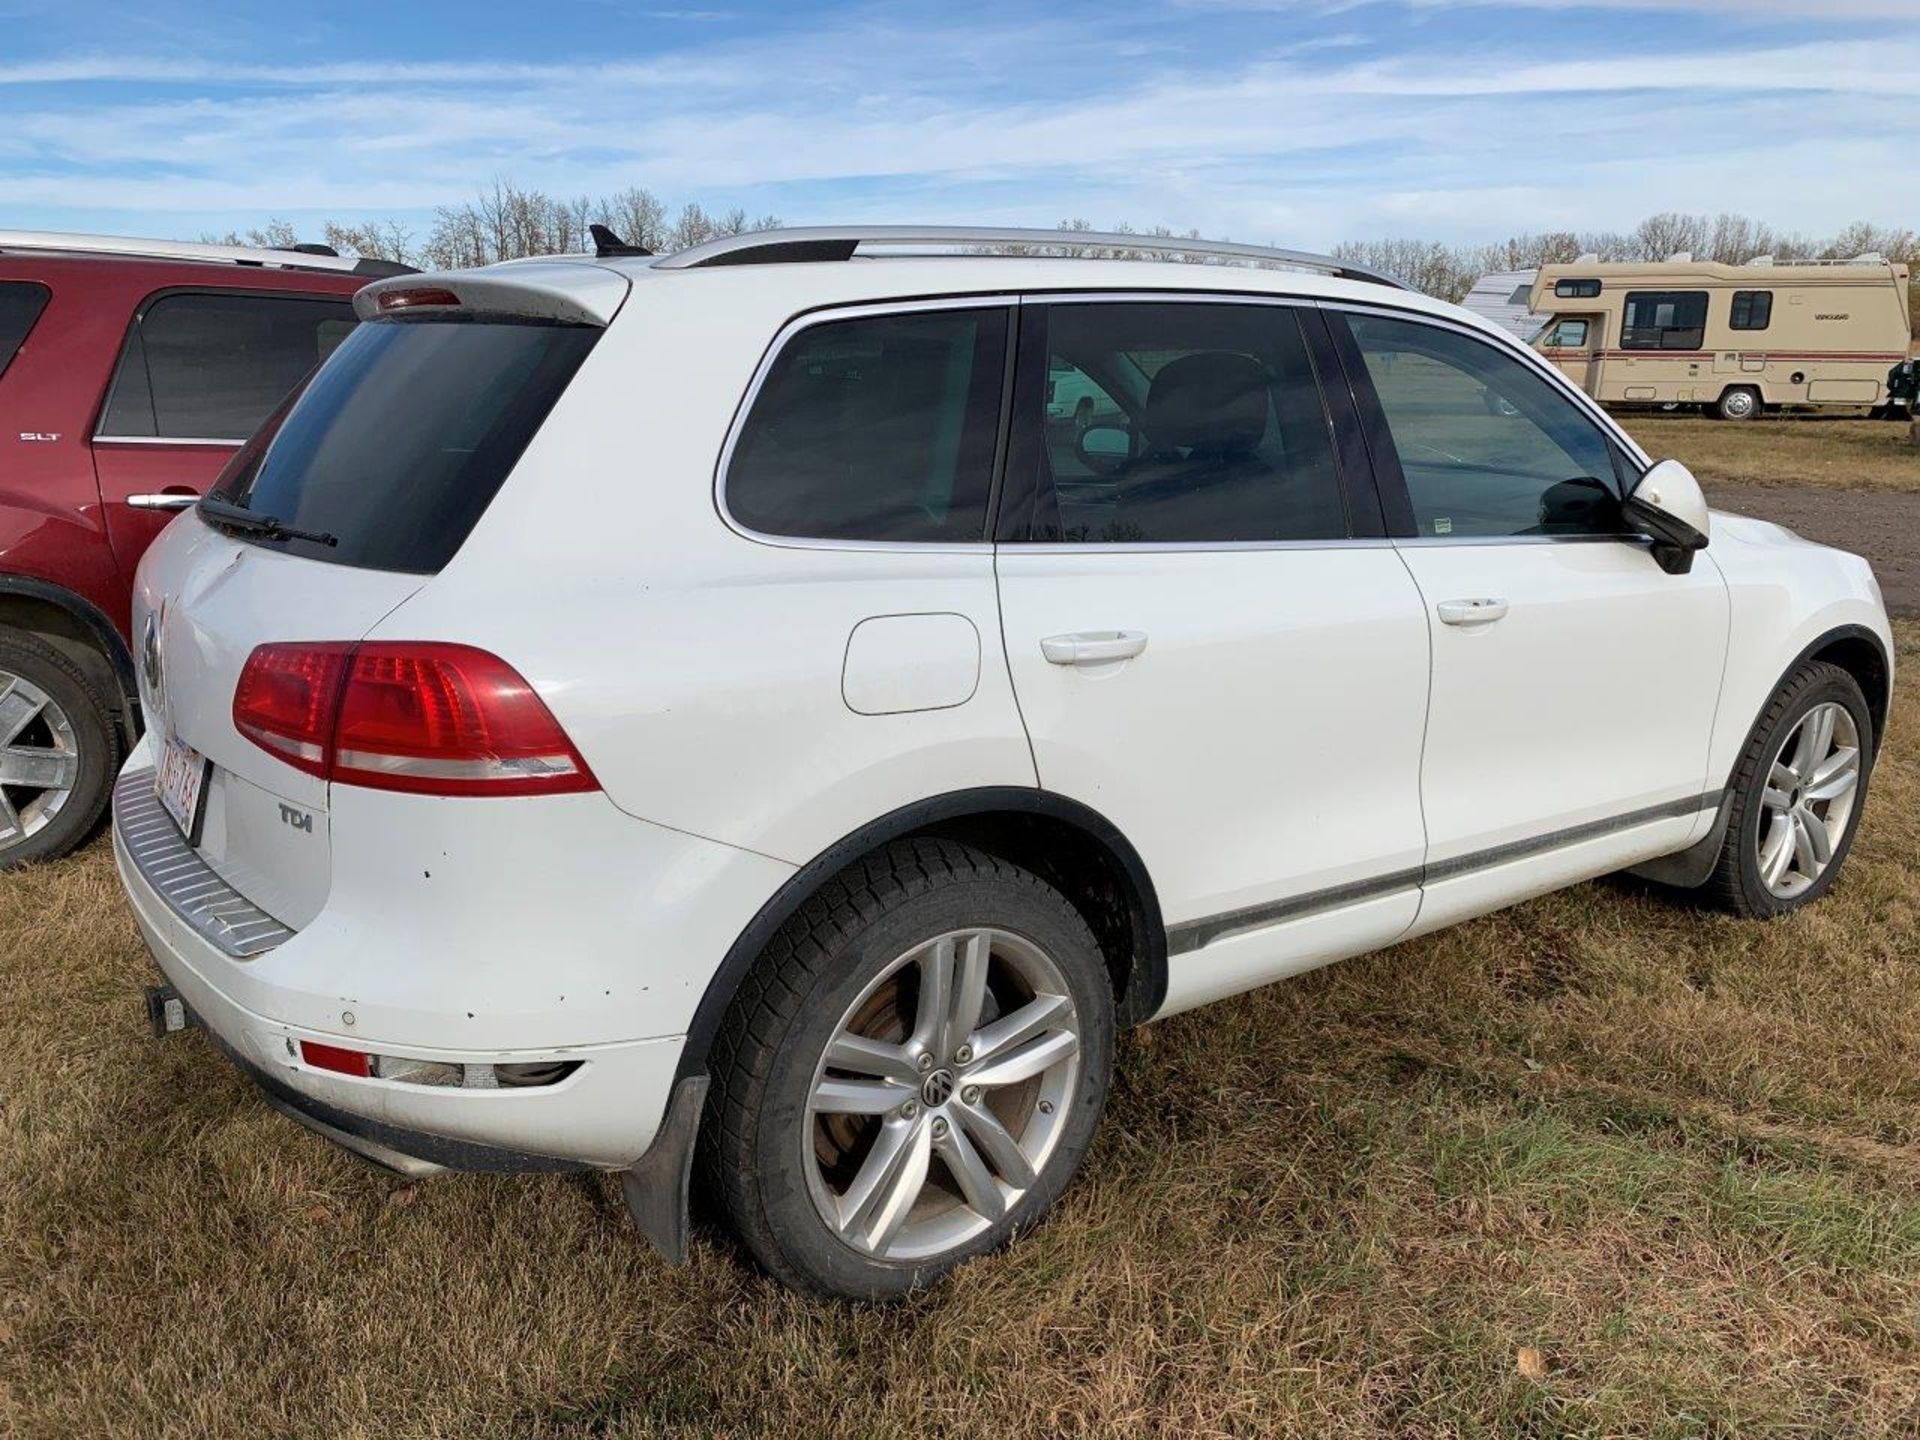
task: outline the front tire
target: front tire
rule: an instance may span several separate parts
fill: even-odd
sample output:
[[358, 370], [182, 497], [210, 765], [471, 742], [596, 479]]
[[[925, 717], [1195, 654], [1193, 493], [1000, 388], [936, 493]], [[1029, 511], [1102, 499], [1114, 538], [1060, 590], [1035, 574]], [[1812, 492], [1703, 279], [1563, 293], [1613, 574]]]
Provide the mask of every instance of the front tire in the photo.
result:
[[30, 633], [0, 630], [0, 871], [65, 855], [90, 835], [104, 814], [121, 748], [110, 708], [81, 668], [61, 652]]
[[769, 943], [717, 1037], [701, 1157], [707, 1182], [751, 1255], [774, 1277], [805, 1292], [877, 1300], [928, 1284], [965, 1261], [997, 1249], [1038, 1221], [1069, 1182], [1098, 1125], [1110, 1077], [1114, 1024], [1112, 993], [1102, 954], [1078, 911], [1037, 876], [952, 841], [916, 840], [891, 844], [830, 880]]
[[1831, 887], [1850, 850], [1863, 810], [1875, 743], [1871, 711], [1854, 676], [1827, 662], [1809, 662], [1795, 671], [1774, 696], [1741, 757], [1729, 788], [1730, 816], [1717, 867], [1703, 889], [1706, 897], [1726, 910], [1749, 918], [1772, 919], [1813, 902]]

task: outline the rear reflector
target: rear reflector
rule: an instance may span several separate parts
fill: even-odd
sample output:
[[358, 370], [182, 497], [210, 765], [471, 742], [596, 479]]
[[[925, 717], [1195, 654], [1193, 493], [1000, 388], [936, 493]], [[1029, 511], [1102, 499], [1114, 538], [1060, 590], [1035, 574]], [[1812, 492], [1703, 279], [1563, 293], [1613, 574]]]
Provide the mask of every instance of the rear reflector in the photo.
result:
[[257, 647], [243, 670], [234, 699], [234, 723], [239, 732], [292, 765], [337, 783], [437, 795], [524, 795], [591, 791], [599, 787], [582, 758], [534, 689], [507, 662], [474, 647], [434, 642], [371, 642], [363, 644], [276, 644]]
[[373, 1058], [370, 1054], [303, 1039], [300, 1044], [302, 1059], [312, 1067], [358, 1077], [366, 1077], [372, 1074]]

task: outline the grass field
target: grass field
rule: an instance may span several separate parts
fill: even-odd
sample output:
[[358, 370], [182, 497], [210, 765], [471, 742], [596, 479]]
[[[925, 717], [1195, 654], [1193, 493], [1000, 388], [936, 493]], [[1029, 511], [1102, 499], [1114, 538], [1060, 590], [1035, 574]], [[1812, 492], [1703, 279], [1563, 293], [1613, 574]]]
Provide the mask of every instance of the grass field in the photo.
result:
[[[423, 1436], [1259, 1434], [1440, 1435], [1914, 1435], [1920, 1426], [1920, 700], [1901, 694], [1856, 851], [1832, 896], [1771, 927], [1713, 917], [1619, 881], [1587, 885], [1427, 939], [1151, 1027], [1125, 1041], [1103, 1138], [1051, 1224], [940, 1290], [892, 1308], [804, 1303], [757, 1277], [712, 1235], [680, 1272], [659, 1264], [630, 1230], [611, 1184], [574, 1178], [450, 1178], [409, 1187], [363, 1168], [274, 1115], [200, 1037], [155, 1044], [137, 1010], [149, 968], [103, 847], [0, 885], [0, 1435]], [[1899, 627], [1902, 666], [1920, 664], [1920, 623]], [[1714, 426], [1709, 438], [1763, 441], [1772, 426]]]
[[1887, 490], [1920, 494], [1920, 449], [1912, 441], [1907, 423], [1819, 416], [1770, 416], [1758, 421], [1724, 422], [1698, 417], [1639, 413], [1621, 417], [1637, 438], [1656, 455], [1684, 458], [1702, 481], [1758, 485], [1817, 486], [1856, 490]]

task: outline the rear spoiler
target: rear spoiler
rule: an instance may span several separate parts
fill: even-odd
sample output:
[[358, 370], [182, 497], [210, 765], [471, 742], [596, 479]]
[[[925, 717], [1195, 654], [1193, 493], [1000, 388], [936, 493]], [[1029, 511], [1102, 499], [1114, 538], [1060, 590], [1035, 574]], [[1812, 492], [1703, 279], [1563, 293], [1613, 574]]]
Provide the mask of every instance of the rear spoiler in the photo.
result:
[[556, 260], [515, 262], [510, 268], [431, 272], [374, 282], [356, 293], [352, 302], [361, 320], [404, 314], [534, 320], [604, 327], [613, 319], [631, 287], [631, 281], [614, 269], [594, 264]]

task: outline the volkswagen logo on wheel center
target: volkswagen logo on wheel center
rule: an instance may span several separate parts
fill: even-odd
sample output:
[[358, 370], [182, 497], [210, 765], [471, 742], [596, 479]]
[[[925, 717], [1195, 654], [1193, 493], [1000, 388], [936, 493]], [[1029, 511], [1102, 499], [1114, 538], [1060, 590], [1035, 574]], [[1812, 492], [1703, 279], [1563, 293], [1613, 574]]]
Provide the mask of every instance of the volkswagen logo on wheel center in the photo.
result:
[[945, 1104], [951, 1097], [956, 1087], [955, 1077], [950, 1070], [943, 1068], [934, 1071], [926, 1077], [922, 1084], [921, 1091], [923, 1103], [931, 1109]]

